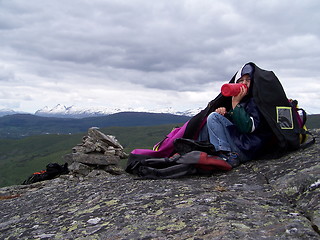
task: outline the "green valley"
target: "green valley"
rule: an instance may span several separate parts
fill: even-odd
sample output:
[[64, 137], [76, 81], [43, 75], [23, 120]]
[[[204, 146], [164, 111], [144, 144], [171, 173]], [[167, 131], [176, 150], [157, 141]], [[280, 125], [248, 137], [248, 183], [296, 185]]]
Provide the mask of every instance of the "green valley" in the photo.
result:
[[[20, 139], [0, 139], [0, 187], [17, 184], [21, 184], [24, 180], [34, 172], [43, 170], [48, 163], [52, 162], [63, 163], [62, 157], [66, 154], [71, 153], [74, 146], [82, 142], [82, 137], [87, 134], [85, 131], [84, 133], [72, 134], [53, 134], [32, 136]], [[165, 124], [167, 125], [124, 127], [113, 127], [101, 128], [100, 131], [106, 134], [115, 136], [120, 143], [124, 147], [125, 152], [129, 153], [136, 148], [151, 148], [157, 142], [163, 139], [167, 133], [171, 131], [178, 124]], [[121, 164], [125, 166], [125, 161]]]

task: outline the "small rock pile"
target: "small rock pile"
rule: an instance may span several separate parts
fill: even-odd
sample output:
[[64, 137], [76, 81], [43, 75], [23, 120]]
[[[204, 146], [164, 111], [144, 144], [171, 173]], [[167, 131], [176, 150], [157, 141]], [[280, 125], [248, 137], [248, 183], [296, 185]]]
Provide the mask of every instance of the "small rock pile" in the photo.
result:
[[82, 176], [95, 177], [101, 175], [106, 175], [110, 174], [117, 175], [124, 173], [124, 171], [119, 165], [120, 159], [124, 159], [128, 157], [128, 156], [124, 151], [121, 145], [114, 136], [106, 135], [98, 130], [100, 128], [94, 127], [88, 129], [88, 134], [83, 137], [82, 143], [77, 145], [72, 149], [72, 153], [68, 154], [63, 157], [65, 161], [69, 164], [69, 169], [71, 174], [77, 176]]

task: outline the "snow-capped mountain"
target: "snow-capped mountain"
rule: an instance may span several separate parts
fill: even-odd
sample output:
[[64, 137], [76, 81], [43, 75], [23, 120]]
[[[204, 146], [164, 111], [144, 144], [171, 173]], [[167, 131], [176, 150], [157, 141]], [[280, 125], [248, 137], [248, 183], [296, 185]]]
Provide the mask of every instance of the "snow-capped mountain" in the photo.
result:
[[55, 108], [50, 108], [47, 106], [35, 112], [35, 115], [39, 116], [50, 117], [76, 118], [103, 116], [117, 113], [122, 112], [138, 112], [161, 113], [167, 113], [177, 115], [189, 116], [193, 116], [198, 113], [202, 109], [191, 109], [184, 111], [176, 111], [170, 107], [169, 108], [149, 110], [144, 108], [114, 108], [98, 107], [82, 108], [84, 107], [71, 106], [67, 107], [63, 105], [59, 104], [54, 107]]
[[8, 115], [18, 114], [22, 112], [17, 112], [13, 110], [9, 109], [0, 109], [0, 117]]
[[79, 118], [90, 117], [107, 115], [118, 112], [117, 109], [109, 110], [110, 109], [94, 108], [84, 108], [73, 106], [66, 107], [66, 106], [59, 104], [54, 107], [55, 108], [50, 108], [47, 106], [35, 112], [35, 115], [39, 116], [52, 117], [58, 117], [75, 118]]

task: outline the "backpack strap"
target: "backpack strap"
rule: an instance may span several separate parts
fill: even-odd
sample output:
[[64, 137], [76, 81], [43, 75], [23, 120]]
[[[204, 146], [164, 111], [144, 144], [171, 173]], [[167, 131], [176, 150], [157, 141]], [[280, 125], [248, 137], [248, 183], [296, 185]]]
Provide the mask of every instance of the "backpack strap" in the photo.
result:
[[302, 117], [302, 125], [305, 125], [307, 120], [307, 114], [305, 110], [301, 108], [298, 108], [296, 109], [298, 113], [301, 113]]
[[305, 129], [301, 128], [297, 130], [299, 134], [304, 135], [305, 135], [305, 137], [308, 135], [312, 138], [308, 141], [307, 141], [300, 145], [301, 150], [302, 149], [305, 149], [309, 147], [315, 143], [315, 136], [309, 131]]

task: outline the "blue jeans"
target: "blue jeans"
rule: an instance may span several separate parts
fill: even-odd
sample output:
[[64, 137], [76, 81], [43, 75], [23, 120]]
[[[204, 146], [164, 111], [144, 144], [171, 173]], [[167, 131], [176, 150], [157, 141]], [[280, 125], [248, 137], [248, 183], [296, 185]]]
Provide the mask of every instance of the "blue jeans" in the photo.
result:
[[234, 143], [233, 139], [228, 130], [227, 131], [227, 126], [233, 125], [233, 123], [223, 116], [215, 112], [212, 112], [208, 117], [206, 126], [204, 126], [200, 133], [199, 139], [200, 141], [204, 141], [209, 140], [211, 144], [215, 146], [216, 151], [220, 151], [237, 152], [240, 156], [240, 158], [244, 158], [243, 154], [242, 153]]

